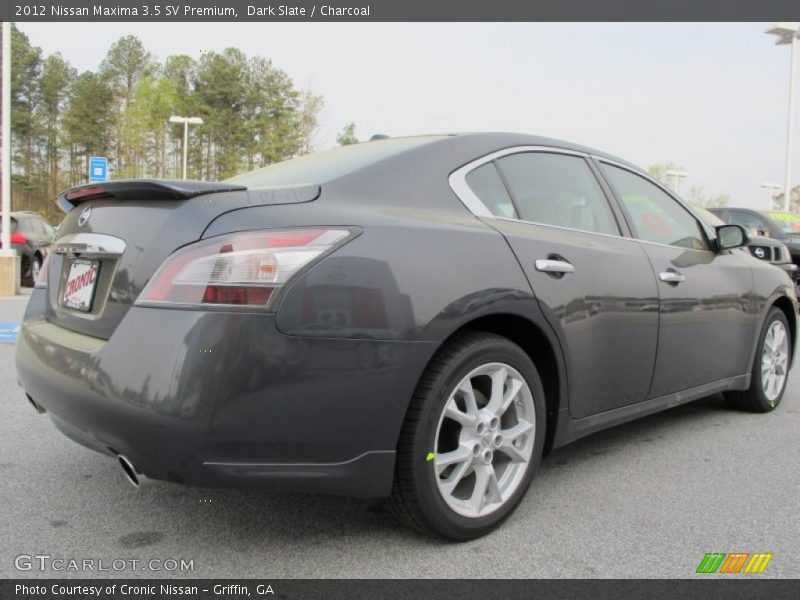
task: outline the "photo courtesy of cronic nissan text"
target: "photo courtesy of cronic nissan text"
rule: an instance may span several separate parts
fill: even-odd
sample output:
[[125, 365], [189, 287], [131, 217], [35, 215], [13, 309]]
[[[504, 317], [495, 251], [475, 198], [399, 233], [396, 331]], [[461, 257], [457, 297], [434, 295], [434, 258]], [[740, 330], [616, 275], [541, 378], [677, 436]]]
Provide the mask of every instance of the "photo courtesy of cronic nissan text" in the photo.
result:
[[176, 0], [8, 0], [0, 6], [0, 592], [2, 600], [468, 599], [491, 600], [655, 598], [667, 600], [790, 600], [800, 597], [800, 246], [800, 3], [793, 0], [674, 3], [649, 1], [377, 0]]

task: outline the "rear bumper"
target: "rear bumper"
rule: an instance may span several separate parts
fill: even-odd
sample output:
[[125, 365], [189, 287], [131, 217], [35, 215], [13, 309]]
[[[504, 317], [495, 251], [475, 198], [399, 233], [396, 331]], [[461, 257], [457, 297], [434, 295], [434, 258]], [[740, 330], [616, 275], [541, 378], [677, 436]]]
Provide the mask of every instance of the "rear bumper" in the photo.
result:
[[437, 346], [431, 343], [308, 338], [282, 335], [275, 327], [274, 315], [140, 308], [132, 307], [108, 341], [77, 334], [44, 320], [45, 290], [34, 290], [21, 331], [16, 356], [19, 382], [36, 404], [47, 411], [60, 431], [82, 444], [110, 455], [125, 454], [147, 478], [210, 487], [249, 487], [370, 497], [386, 496], [390, 491], [396, 442], [415, 383]]

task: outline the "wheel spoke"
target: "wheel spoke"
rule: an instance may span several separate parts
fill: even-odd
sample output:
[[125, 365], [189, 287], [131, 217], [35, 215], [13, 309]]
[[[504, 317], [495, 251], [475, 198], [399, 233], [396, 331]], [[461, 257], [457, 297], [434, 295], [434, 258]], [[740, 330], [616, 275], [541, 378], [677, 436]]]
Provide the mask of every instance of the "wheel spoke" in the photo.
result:
[[486, 465], [489, 471], [488, 486], [487, 485], [488, 498], [497, 502], [501, 502], [503, 498], [497, 477], [496, 471], [492, 465]]
[[486, 407], [487, 410], [494, 414], [499, 416], [500, 412], [498, 412], [503, 404], [505, 383], [508, 378], [508, 370], [504, 367], [500, 367], [491, 373], [491, 391], [489, 401]]
[[531, 432], [533, 428], [533, 424], [524, 420], [519, 420], [517, 424], [510, 428], [499, 432], [507, 439], [513, 441]]
[[492, 397], [487, 407], [495, 416], [502, 417], [516, 398], [518, 394], [523, 387], [523, 381], [512, 377], [507, 379], [508, 384], [506, 389], [502, 396], [496, 395], [494, 385], [492, 392]]
[[771, 372], [768, 379], [768, 392], [771, 397], [774, 397], [775, 394], [776, 382], [777, 379], [774, 373], [775, 372]]
[[471, 448], [463, 445], [454, 450], [446, 453], [436, 455], [434, 459], [434, 464], [438, 475], [440, 473], [449, 465], [461, 463], [468, 463], [471, 459]]
[[785, 332], [782, 327], [776, 327], [775, 334], [773, 342], [773, 348], [776, 350], [780, 350], [782, 347], [785, 340]]
[[463, 412], [459, 409], [455, 401], [452, 397], [447, 404], [444, 416], [457, 422], [463, 426], [470, 426], [474, 425], [477, 415], [470, 415]]
[[477, 418], [478, 412], [478, 408], [474, 390], [471, 383], [471, 380], [468, 379], [463, 382], [459, 389], [463, 396], [466, 410], [466, 414], [474, 419]]
[[770, 329], [765, 337], [764, 342], [764, 346], [765, 354], [767, 354], [768, 349], [770, 355], [773, 353], [775, 348], [774, 343], [774, 333], [772, 327]]
[[467, 504], [477, 513], [481, 511], [487, 502], [487, 500], [500, 500], [501, 496], [499, 486], [494, 469], [491, 465], [481, 465], [475, 469], [475, 486], [472, 494]]
[[504, 439], [503, 443], [497, 449], [498, 451], [503, 453], [513, 462], [525, 462], [528, 460], [526, 458], [514, 444], [511, 440]]
[[465, 476], [472, 472], [471, 466], [471, 462], [467, 461], [457, 465], [446, 479], [439, 481], [440, 489], [445, 493], [451, 495], [455, 489]]

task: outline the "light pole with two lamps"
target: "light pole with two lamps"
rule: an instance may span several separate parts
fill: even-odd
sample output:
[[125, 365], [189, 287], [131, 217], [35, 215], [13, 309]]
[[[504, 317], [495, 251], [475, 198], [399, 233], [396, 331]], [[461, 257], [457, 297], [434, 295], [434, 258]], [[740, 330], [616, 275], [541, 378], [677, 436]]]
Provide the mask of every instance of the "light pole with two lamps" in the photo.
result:
[[677, 193], [679, 193], [679, 188], [681, 180], [688, 177], [688, 173], [684, 171], [674, 170], [667, 170], [663, 173], [668, 179], [668, 181], [672, 180], [672, 189]]
[[195, 125], [203, 125], [203, 119], [199, 117], [187, 117], [174, 115], [169, 118], [169, 123], [183, 124], [184, 128], [183, 145], [182, 175], [183, 180], [187, 179], [188, 140], [188, 127], [190, 124]]

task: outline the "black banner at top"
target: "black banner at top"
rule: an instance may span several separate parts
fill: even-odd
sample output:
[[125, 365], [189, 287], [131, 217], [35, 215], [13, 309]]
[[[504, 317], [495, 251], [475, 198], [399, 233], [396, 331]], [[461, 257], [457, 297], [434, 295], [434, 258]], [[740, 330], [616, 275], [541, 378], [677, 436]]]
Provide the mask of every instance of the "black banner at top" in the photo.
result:
[[326, 0], [3, 0], [0, 4], [0, 20], [63, 22], [109, 21], [171, 22], [214, 21], [237, 22], [285, 22], [296, 21], [323, 22], [486, 22], [521, 21], [800, 21], [800, 0]]

